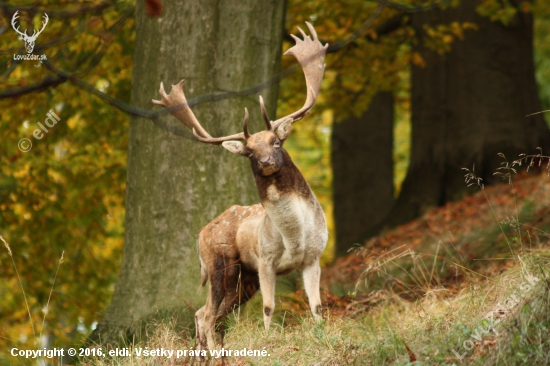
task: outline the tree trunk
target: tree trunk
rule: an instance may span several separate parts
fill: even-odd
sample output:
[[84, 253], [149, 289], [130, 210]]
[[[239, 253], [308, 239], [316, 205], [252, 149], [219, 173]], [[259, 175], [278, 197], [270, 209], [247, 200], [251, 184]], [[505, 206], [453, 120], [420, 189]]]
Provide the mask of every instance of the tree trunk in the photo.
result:
[[472, 168], [475, 163], [475, 172], [489, 184], [498, 178], [492, 176], [503, 160], [496, 155], [501, 152], [510, 160], [516, 159], [520, 153], [533, 153], [538, 146], [548, 151], [550, 144], [550, 134], [541, 115], [526, 118], [527, 114], [539, 111], [540, 107], [534, 75], [532, 14], [519, 11], [508, 27], [476, 14], [475, 7], [480, 4], [478, 0], [462, 0], [458, 8], [418, 13], [413, 14], [413, 25], [421, 38], [425, 35], [423, 25], [448, 24], [453, 21], [475, 23], [480, 29], [467, 31], [464, 40], [458, 40], [449, 53], [441, 55], [422, 46], [422, 41], [413, 49], [425, 59], [425, 67], [412, 66], [412, 145], [410, 166], [401, 193], [388, 221], [389, 226], [401, 224], [421, 215], [428, 208], [462, 198], [466, 192], [463, 168]]
[[[125, 236], [125, 245], [120, 274], [111, 303], [90, 340], [110, 343], [119, 341], [121, 335], [134, 336], [144, 321], [156, 316], [163, 317], [179, 314], [179, 320], [185, 324], [192, 324], [193, 318], [189, 307], [197, 308], [203, 304], [206, 292], [197, 293], [200, 281], [196, 236], [200, 228], [233, 204], [249, 205], [259, 201], [248, 160], [239, 158], [221, 148], [177, 136], [155, 126], [150, 120], [132, 117], [129, 136]], [[146, 17], [143, 1], [137, 1], [135, 63], [132, 90], [132, 105], [152, 110], [151, 99], [160, 99], [158, 92], [161, 80], [168, 86], [186, 78], [185, 92], [188, 98], [222, 91], [243, 89], [267, 80], [280, 70], [284, 14], [284, 2], [273, 0], [260, 2], [253, 0], [231, 1], [175, 1], [164, 1], [163, 18], [153, 19]], [[194, 113], [206, 129], [214, 136], [241, 132], [245, 106], [253, 115], [251, 130], [263, 128], [258, 101], [258, 94], [193, 106]], [[271, 116], [275, 116], [277, 85], [261, 91]], [[180, 123], [170, 116], [165, 116], [172, 123]]]
[[334, 216], [336, 232], [336, 256], [345, 255], [355, 242], [361, 238], [363, 234], [376, 226], [384, 219], [391, 209], [394, 201], [393, 192], [393, 159], [392, 155], [393, 141], [393, 127], [394, 111], [393, 96], [391, 92], [379, 92], [373, 99], [368, 109], [362, 116], [349, 118], [339, 123], [333, 123], [332, 140], [333, 197], [334, 207]]

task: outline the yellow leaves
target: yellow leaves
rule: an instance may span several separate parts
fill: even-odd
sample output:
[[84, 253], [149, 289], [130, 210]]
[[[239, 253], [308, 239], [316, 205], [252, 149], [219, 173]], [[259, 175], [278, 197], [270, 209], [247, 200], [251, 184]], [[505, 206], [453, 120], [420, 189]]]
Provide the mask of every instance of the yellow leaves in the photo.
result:
[[87, 21], [86, 26], [89, 31], [93, 34], [99, 38], [105, 43], [110, 44], [115, 38], [115, 34], [107, 30], [108, 27], [106, 23], [106, 20], [98, 16], [94, 16]]
[[22, 217], [26, 220], [29, 220], [31, 217], [30, 213], [26, 210], [26, 206], [24, 204], [20, 203], [17, 203], [12, 206], [12, 208], [14, 213]]
[[334, 118], [334, 114], [333, 110], [329, 109], [324, 109], [326, 110], [322, 111], [321, 116], [322, 125], [327, 127], [332, 125], [332, 122]]
[[479, 28], [477, 24], [469, 22], [466, 22], [462, 23], [462, 29], [465, 30], [465, 29], [469, 29], [477, 31]]
[[[394, 136], [394, 147], [393, 151], [394, 171], [394, 196], [398, 197], [409, 165], [410, 157], [411, 129], [411, 116], [410, 89], [406, 86], [401, 86], [395, 96], [395, 113]], [[403, 77], [403, 84], [410, 85], [410, 73], [408, 69]]]
[[424, 24], [423, 28], [427, 37], [425, 37], [424, 42], [425, 46], [437, 52], [442, 55], [443, 54], [450, 51], [456, 38], [460, 39], [464, 39], [465, 35], [464, 34], [465, 30], [477, 30], [478, 28], [476, 24], [469, 22], [452, 22], [449, 24], [439, 24], [435, 26], [431, 26], [428, 24]]
[[76, 128], [81, 117], [82, 116], [78, 113], [73, 116], [67, 119], [67, 125], [69, 128], [74, 130]]
[[426, 65], [426, 63], [423, 57], [417, 52], [412, 52], [411, 55], [411, 63], [416, 66], [418, 66], [424, 68]]
[[92, 249], [96, 258], [102, 257], [106, 259], [114, 258], [115, 257], [119, 257], [120, 251], [119, 249], [122, 247], [123, 242], [123, 238], [116, 238], [108, 237], [99, 245], [93, 246]]
[[[13, 171], [13, 177], [17, 179], [22, 178], [23, 178], [29, 175], [30, 164], [28, 163], [23, 165], [18, 169]], [[14, 200], [15, 202], [15, 197], [12, 197]]]
[[107, 92], [107, 90], [109, 86], [109, 82], [105, 79], [104, 80], [103, 78], [96, 81], [95, 85], [97, 89], [103, 92]]
[[109, 44], [115, 39], [115, 36], [110, 32], [104, 31], [99, 34], [99, 36], [103, 41], [104, 43]]
[[[481, 15], [487, 17], [492, 21], [498, 21], [505, 25], [509, 24], [515, 16], [518, 10], [518, 9], [511, 1], [507, 0], [482, 0], [480, 5], [476, 6], [476, 11]], [[526, 5], [527, 1], [524, 1], [521, 6], [524, 9], [530, 9], [530, 5]]]
[[378, 38], [378, 33], [373, 29], [368, 29], [365, 34], [365, 36], [367, 36], [371, 38], [371, 39], [376, 41]]
[[464, 39], [464, 30], [468, 29], [477, 30], [478, 30], [478, 26], [474, 23], [468, 22], [458, 23], [460, 22], [453, 22], [449, 24], [450, 32], [455, 36], [460, 39]]
[[[86, 327], [98, 320], [112, 291], [111, 284], [115, 281], [123, 244], [124, 200], [128, 116], [67, 82], [44, 92], [22, 96], [17, 100], [0, 100], [0, 124], [4, 143], [0, 148], [0, 199], [3, 228], [12, 240], [13, 257], [21, 274], [35, 326], [41, 324], [43, 314], [40, 310], [45, 306], [55, 269], [64, 250], [64, 262], [60, 269], [44, 330], [54, 332], [58, 344], [65, 344], [75, 328], [79, 316], [86, 320]], [[63, 20], [52, 18], [38, 43], [54, 40], [50, 33], [60, 37], [77, 34], [43, 51], [54, 65], [70, 73], [77, 72], [80, 79], [111, 93], [115, 89], [118, 97], [130, 94], [134, 32], [132, 16], [121, 24], [116, 32], [106, 32], [112, 42], [98, 64], [89, 69], [89, 63], [97, 54], [99, 45], [105, 44], [104, 27], [115, 23], [121, 16], [118, 5], [104, 13], [86, 14]], [[0, 349], [6, 349], [8, 343], [21, 349], [32, 348], [35, 342], [24, 305], [20, 288], [12, 269], [0, 272], [0, 293], [11, 296], [0, 296], [0, 319], [9, 318], [9, 326], [1, 330]], [[47, 69], [29, 61], [16, 64], [8, 78], [0, 82], [0, 87], [22, 86], [38, 82], [50, 73]], [[45, 113], [53, 108], [61, 120], [42, 140], [33, 140], [32, 150], [24, 155], [17, 148], [17, 141], [23, 137], [31, 138], [37, 122], [44, 121]], [[20, 48], [22, 43], [8, 30], [5, 45], [9, 48]], [[3, 266], [8, 254], [0, 250], [0, 261]], [[75, 295], [85, 290], [90, 296], [83, 298]], [[71, 342], [81, 342], [82, 333]], [[27, 119], [29, 128], [22, 126]], [[90, 248], [100, 248], [98, 253]]]
[[57, 183], [64, 183], [65, 181], [65, 179], [63, 179], [63, 175], [58, 171], [51, 168], [48, 168], [47, 170], [48, 176], [52, 182]]
[[100, 28], [103, 28], [104, 23], [101, 17], [96, 16], [92, 16], [87, 22], [87, 27], [92, 30], [96, 30]]

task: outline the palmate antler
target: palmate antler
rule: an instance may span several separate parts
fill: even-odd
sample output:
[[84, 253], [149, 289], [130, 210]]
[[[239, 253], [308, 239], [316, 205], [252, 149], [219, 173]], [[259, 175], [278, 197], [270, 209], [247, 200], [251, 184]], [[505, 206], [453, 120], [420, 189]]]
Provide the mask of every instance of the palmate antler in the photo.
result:
[[303, 107], [299, 110], [287, 116], [281, 118], [275, 121], [271, 122], [272, 129], [275, 129], [285, 120], [292, 117], [293, 123], [301, 119], [308, 114], [311, 109], [314, 105], [319, 94], [322, 82], [325, 67], [324, 58], [329, 44], [323, 45], [319, 42], [316, 31], [310, 23], [306, 22], [306, 24], [311, 33], [313, 40], [303, 32], [301, 28], [297, 27], [304, 38], [304, 41], [295, 36], [291, 35], [296, 41], [296, 45], [285, 52], [284, 55], [290, 54], [294, 56], [300, 64], [303, 70], [306, 79], [307, 93], [306, 101]]
[[[305, 75], [307, 90], [306, 102], [300, 110], [274, 121], [269, 120], [262, 97], [260, 95], [260, 107], [267, 130], [275, 130], [284, 121], [291, 119], [293, 123], [303, 118], [313, 107], [319, 94], [325, 68], [324, 59], [328, 45], [323, 46], [319, 41], [315, 30], [311, 24], [306, 22], [313, 39], [298, 28], [304, 39], [300, 39], [292, 34], [297, 44], [284, 53], [295, 57], [301, 66]], [[166, 94], [162, 81], [160, 87], [161, 100], [152, 100], [156, 104], [161, 105], [168, 109], [172, 115], [178, 119], [186, 126], [193, 131], [194, 136], [198, 141], [218, 145], [225, 141], [234, 140], [247, 140], [250, 135], [248, 131], [248, 112], [245, 107], [245, 114], [243, 132], [237, 134], [221, 137], [211, 137], [200, 124], [187, 103], [183, 89], [184, 79], [177, 84], [172, 86], [170, 94]]]

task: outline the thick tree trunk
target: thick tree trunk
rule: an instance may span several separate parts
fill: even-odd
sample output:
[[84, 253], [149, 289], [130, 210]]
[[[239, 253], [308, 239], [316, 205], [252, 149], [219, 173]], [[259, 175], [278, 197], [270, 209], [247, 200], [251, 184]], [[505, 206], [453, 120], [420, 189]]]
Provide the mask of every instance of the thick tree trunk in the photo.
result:
[[367, 111], [360, 118], [353, 117], [338, 123], [333, 123], [332, 140], [333, 197], [334, 205], [334, 216], [336, 232], [336, 256], [345, 255], [355, 242], [361, 238], [363, 234], [376, 226], [384, 219], [391, 209], [394, 201], [393, 192], [393, 160], [392, 156], [394, 111], [393, 96], [391, 92], [380, 92], [373, 99]]
[[[196, 235], [201, 228], [232, 204], [251, 204], [259, 201], [248, 159], [240, 159], [219, 146], [208, 145], [174, 135], [141, 118], [133, 118], [130, 126], [126, 205], [125, 244], [121, 270], [112, 301], [98, 327], [90, 339], [105, 342], [118, 341], [120, 335], [134, 335], [143, 321], [155, 316], [165, 316], [181, 313], [179, 321], [192, 323], [188, 304], [198, 308], [204, 302], [205, 292], [197, 293], [200, 282]], [[243, 89], [267, 80], [279, 71], [281, 53], [285, 2], [274, 0], [260, 2], [253, 0], [229, 1], [193, 1], [175, 0], [164, 2], [164, 16], [158, 19], [150, 19], [145, 14], [143, 1], [137, 1], [135, 63], [132, 90], [132, 104], [141, 108], [152, 109], [151, 99], [160, 99], [158, 92], [161, 80], [168, 88], [182, 79], [186, 79], [185, 91], [188, 98], [222, 91]], [[193, 109], [198, 119], [213, 136], [241, 132], [245, 106], [251, 111], [251, 131], [263, 127], [256, 95], [197, 105]], [[277, 86], [261, 91], [272, 117], [276, 108]], [[180, 123], [170, 116], [166, 116], [171, 123]]]
[[475, 23], [480, 29], [467, 31], [464, 40], [459, 40], [454, 44], [451, 52], [442, 56], [421, 46], [422, 42], [413, 49], [421, 54], [427, 64], [424, 68], [412, 66], [412, 146], [410, 166], [400, 195], [388, 223], [392, 226], [406, 222], [420, 215], [428, 208], [462, 198], [466, 191], [463, 167], [470, 168], [475, 164], [475, 171], [487, 184], [497, 179], [492, 175], [503, 160], [496, 155], [501, 151], [510, 160], [517, 158], [519, 153], [534, 153], [536, 147], [544, 147], [547, 152], [550, 145], [550, 134], [541, 115], [526, 118], [525, 115], [541, 110], [534, 77], [532, 15], [519, 11], [508, 27], [477, 14], [475, 10], [480, 0], [462, 0], [459, 7], [413, 14], [413, 25], [420, 36], [424, 35], [423, 25], [448, 24], [453, 21]]

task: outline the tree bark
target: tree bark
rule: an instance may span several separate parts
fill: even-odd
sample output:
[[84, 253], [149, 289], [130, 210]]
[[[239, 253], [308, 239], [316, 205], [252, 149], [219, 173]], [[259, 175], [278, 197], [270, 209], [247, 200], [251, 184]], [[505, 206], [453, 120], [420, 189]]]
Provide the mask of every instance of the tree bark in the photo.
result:
[[336, 256], [345, 255], [352, 246], [361, 238], [363, 234], [377, 225], [384, 219], [391, 209], [394, 201], [393, 192], [393, 158], [392, 154], [394, 109], [393, 96], [391, 92], [379, 92], [372, 100], [369, 107], [362, 116], [350, 118], [338, 123], [333, 123], [332, 140], [333, 197], [334, 207], [334, 216], [336, 232]]
[[[508, 26], [481, 16], [475, 10], [479, 0], [462, 0], [458, 8], [417, 13], [413, 14], [413, 24], [421, 41], [413, 48], [425, 59], [426, 67], [412, 66], [412, 141], [411, 160], [401, 193], [390, 215], [387, 224], [394, 226], [411, 220], [425, 212], [429, 208], [462, 198], [466, 192], [463, 168], [472, 168], [475, 163], [475, 172], [489, 184], [498, 179], [492, 175], [503, 160], [496, 155], [501, 152], [510, 160], [517, 158], [519, 153], [533, 153], [538, 146], [548, 151], [550, 144], [550, 133], [541, 115], [526, 118], [527, 114], [541, 110], [534, 74], [533, 51], [533, 22], [531, 13], [525, 13], [520, 10]], [[442, 55], [423, 47], [424, 25], [448, 24], [453, 21], [475, 23], [480, 29], [467, 31], [464, 40], [458, 40], [449, 53]]]
[[[141, 118], [132, 118], [129, 135], [125, 236], [125, 244], [120, 273], [111, 304], [89, 340], [110, 343], [120, 341], [120, 336], [133, 336], [148, 319], [157, 316], [163, 318], [177, 314], [184, 325], [193, 324], [192, 309], [203, 305], [206, 292], [196, 292], [200, 284], [199, 264], [196, 246], [196, 235], [201, 228], [232, 204], [248, 205], [259, 201], [247, 158], [240, 159], [219, 146], [208, 145], [174, 135]], [[132, 90], [132, 105], [152, 109], [151, 99], [160, 99], [158, 92], [161, 80], [168, 86], [186, 78], [185, 92], [188, 98], [222, 91], [243, 89], [267, 80], [280, 70], [284, 14], [284, 2], [273, 0], [259, 2], [254, 0], [228, 1], [194, 1], [175, 0], [164, 2], [164, 15], [156, 20], [146, 17], [143, 1], [137, 1], [135, 63]], [[204, 128], [214, 136], [241, 132], [245, 106], [251, 113], [251, 130], [263, 128], [257, 95], [199, 104], [192, 109]], [[274, 86], [261, 91], [271, 116], [275, 116], [278, 87]], [[170, 116], [166, 116], [170, 123], [180, 123]]]

